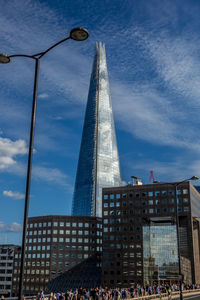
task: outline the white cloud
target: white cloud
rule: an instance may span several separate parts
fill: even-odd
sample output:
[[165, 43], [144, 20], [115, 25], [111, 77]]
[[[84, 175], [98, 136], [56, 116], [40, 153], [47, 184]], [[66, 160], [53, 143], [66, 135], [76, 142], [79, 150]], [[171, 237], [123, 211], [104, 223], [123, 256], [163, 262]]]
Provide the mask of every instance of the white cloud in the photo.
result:
[[0, 230], [5, 227], [5, 223], [1, 221], [0, 222]]
[[5, 227], [5, 231], [7, 232], [11, 232], [16, 233], [22, 232], [22, 225], [21, 225], [18, 223], [14, 222], [9, 224]]
[[18, 200], [26, 198], [25, 197], [25, 195], [21, 193], [17, 192], [9, 191], [4, 190], [6, 191], [3, 191], [3, 195], [7, 197], [8, 197]]
[[15, 157], [15, 156], [20, 155], [26, 154], [27, 153], [27, 149], [26, 144], [24, 140], [20, 140], [12, 141], [11, 139], [7, 138], [1, 138], [0, 136], [0, 169], [5, 169], [15, 164], [16, 164]]
[[43, 99], [45, 99], [49, 97], [50, 96], [46, 93], [42, 93], [38, 95], [38, 98]]

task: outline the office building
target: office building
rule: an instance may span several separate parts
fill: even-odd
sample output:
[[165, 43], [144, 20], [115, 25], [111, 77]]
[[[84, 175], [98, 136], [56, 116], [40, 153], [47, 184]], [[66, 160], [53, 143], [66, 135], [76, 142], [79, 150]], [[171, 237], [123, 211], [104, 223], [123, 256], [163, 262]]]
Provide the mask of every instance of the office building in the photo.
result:
[[105, 47], [102, 43], [100, 43], [96, 48], [91, 77], [87, 104], [83, 129], [79, 158], [74, 191], [72, 209], [72, 216], [93, 216], [102, 217], [102, 187], [109, 187], [121, 185], [121, 178], [117, 144], [115, 130], [110, 93], [109, 88], [109, 83], [106, 60]]
[[177, 229], [176, 218], [178, 212], [179, 227], [179, 240], [180, 250], [181, 272], [184, 282], [189, 284], [194, 283], [200, 284], [200, 195], [190, 182], [185, 182], [178, 185], [175, 183], [171, 183], [140, 185], [130, 185], [122, 187], [106, 188], [103, 189], [103, 233], [102, 278], [102, 284], [106, 286], [129, 286], [135, 283], [145, 284], [151, 284], [155, 282], [178, 282], [179, 277]]
[[[33, 217], [28, 219], [27, 237], [25, 261], [24, 290], [24, 295], [35, 295], [36, 292], [42, 290], [46, 290], [50, 281], [70, 269], [76, 266], [82, 262], [94, 256], [98, 256], [102, 249], [102, 222], [101, 218], [91, 217], [59, 216], [54, 215], [50, 216]], [[18, 295], [20, 264], [20, 254], [16, 254], [14, 262], [15, 266], [13, 282], [13, 294]]]
[[14, 260], [14, 256], [21, 248], [18, 246], [11, 244], [2, 244], [4, 245], [0, 245], [0, 295], [2, 295], [5, 297], [11, 297], [12, 295], [12, 280], [13, 276]]

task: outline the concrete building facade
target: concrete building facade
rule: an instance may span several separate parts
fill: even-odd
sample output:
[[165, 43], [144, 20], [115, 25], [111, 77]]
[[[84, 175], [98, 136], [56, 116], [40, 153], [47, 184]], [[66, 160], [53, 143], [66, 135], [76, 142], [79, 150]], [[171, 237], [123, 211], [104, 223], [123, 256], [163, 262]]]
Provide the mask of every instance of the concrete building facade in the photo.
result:
[[20, 251], [21, 248], [19, 246], [11, 244], [2, 244], [4, 245], [0, 245], [0, 295], [5, 295], [3, 296], [8, 297], [12, 296], [12, 284], [14, 269], [14, 257], [17, 252]]

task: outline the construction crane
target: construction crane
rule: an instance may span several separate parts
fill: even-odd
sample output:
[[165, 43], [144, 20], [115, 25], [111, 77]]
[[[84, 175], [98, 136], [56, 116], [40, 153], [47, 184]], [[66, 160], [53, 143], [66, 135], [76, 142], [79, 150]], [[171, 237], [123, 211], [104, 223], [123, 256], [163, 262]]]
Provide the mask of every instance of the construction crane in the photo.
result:
[[154, 183], [154, 181], [157, 181], [155, 179], [153, 170], [150, 170], [149, 184]]

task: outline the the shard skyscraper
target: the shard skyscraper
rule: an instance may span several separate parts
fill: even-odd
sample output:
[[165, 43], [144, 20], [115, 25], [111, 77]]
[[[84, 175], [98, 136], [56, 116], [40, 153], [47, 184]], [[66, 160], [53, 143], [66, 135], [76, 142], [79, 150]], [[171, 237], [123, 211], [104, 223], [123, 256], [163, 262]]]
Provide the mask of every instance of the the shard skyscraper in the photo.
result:
[[86, 110], [83, 130], [76, 179], [73, 198], [72, 211], [72, 215], [77, 216], [93, 216], [102, 217], [102, 187], [109, 187], [121, 185], [121, 179], [119, 159], [112, 108], [109, 86], [109, 83], [106, 60], [105, 47], [101, 42], [96, 47], [95, 55], [93, 64], [93, 68], [90, 81], [90, 85]]

